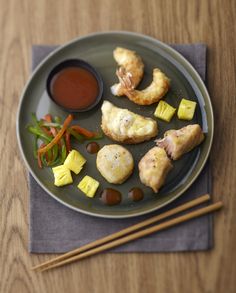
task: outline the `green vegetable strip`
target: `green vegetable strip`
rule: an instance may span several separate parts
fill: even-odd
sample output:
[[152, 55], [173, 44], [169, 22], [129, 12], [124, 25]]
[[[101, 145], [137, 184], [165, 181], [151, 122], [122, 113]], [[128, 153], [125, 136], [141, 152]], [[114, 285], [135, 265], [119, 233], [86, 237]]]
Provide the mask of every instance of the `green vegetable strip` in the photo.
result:
[[45, 164], [46, 162], [46, 166], [50, 166], [54, 165], [56, 160], [57, 160], [58, 156], [58, 148], [59, 150], [57, 143], [52, 149], [48, 150], [49, 151], [45, 154], [43, 154], [43, 155], [44, 160], [41, 161]]
[[80, 142], [83, 142], [85, 140], [85, 136], [82, 135], [78, 133], [74, 130], [70, 128], [68, 128], [68, 132], [75, 138]]
[[57, 116], [55, 116], [54, 119], [56, 123], [61, 124], [62, 120], [61, 121], [61, 117]]
[[38, 145], [38, 136], [36, 135], [34, 135], [34, 149], [33, 150], [34, 158], [37, 159], [37, 155]]
[[55, 161], [58, 156], [58, 152], [59, 148], [57, 143], [53, 148], [53, 161]]
[[100, 134], [98, 134], [95, 136], [91, 138], [86, 138], [87, 141], [90, 141], [102, 139], [104, 136], [101, 132]]
[[41, 159], [43, 166], [48, 166], [47, 159], [46, 161], [45, 154], [43, 154], [42, 156], [41, 154]]
[[30, 126], [28, 127], [28, 131], [38, 136], [39, 137], [44, 139], [48, 142], [52, 141], [53, 138], [49, 136], [40, 129], [40, 126], [39, 128]]
[[50, 163], [51, 168], [52, 167], [58, 165], [62, 164], [61, 163], [61, 159], [59, 156], [54, 162]]
[[31, 114], [32, 118], [33, 121], [36, 126], [38, 125], [38, 121], [35, 113], [33, 113]]
[[32, 118], [34, 125], [34, 127], [40, 131], [41, 131], [40, 125], [38, 120], [37, 119], [36, 114], [34, 113], [32, 113]]
[[58, 156], [58, 146], [56, 143], [52, 149], [52, 159], [50, 161], [49, 165], [53, 165], [55, 162]]
[[66, 147], [64, 138], [62, 137], [60, 141], [61, 141], [61, 145], [60, 156], [60, 163], [63, 164], [65, 160], [67, 155], [66, 151]]
[[66, 147], [64, 144], [62, 147], [62, 155], [61, 156], [62, 162], [63, 164], [65, 160], [67, 155], [66, 148]]
[[47, 152], [47, 164], [48, 166], [51, 161], [52, 157], [52, 149], [49, 149]]
[[41, 121], [40, 124], [40, 126], [51, 127], [62, 128], [62, 125], [58, 123], [50, 122]]

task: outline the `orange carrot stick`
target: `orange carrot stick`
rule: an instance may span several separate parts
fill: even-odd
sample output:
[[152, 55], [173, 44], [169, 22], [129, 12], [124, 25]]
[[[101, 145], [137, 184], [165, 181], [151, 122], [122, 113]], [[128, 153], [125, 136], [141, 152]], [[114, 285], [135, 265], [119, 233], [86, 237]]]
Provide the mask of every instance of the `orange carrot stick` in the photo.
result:
[[[43, 169], [42, 168], [42, 161], [41, 156], [43, 155], [38, 152], [37, 155], [38, 164], [39, 168]], [[40, 146], [40, 149], [44, 147], [45, 146], [47, 145], [44, 143], [43, 142]]]
[[41, 155], [38, 151], [37, 157], [38, 165], [41, 170], [42, 168], [42, 163], [41, 159]]
[[68, 131], [67, 131], [66, 131], [65, 135], [65, 139], [67, 154], [71, 151], [70, 134]]
[[41, 149], [38, 150], [38, 153], [42, 154], [46, 152], [50, 149], [56, 144], [57, 144], [65, 132], [69, 125], [73, 119], [73, 116], [70, 114], [65, 120], [61, 129], [60, 130], [51, 142]]
[[74, 125], [70, 127], [72, 128], [70, 129], [72, 129], [85, 136], [89, 138], [91, 138], [95, 136], [96, 135], [95, 133], [88, 130], [79, 126], [80, 125]]

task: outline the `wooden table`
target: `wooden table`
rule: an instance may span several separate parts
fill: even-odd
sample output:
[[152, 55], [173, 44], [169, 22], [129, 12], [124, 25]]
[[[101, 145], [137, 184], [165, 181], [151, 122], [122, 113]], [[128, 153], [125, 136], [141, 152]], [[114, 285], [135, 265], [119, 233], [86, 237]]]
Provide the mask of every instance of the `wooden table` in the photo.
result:
[[[0, 60], [0, 126], [1, 130], [0, 151], [1, 161], [0, 188], [0, 289], [0, 293], [16, 292], [20, 293], [65, 292], [162, 292], [173, 293], [178, 292], [205, 293], [236, 292], [236, 187], [235, 183], [236, 167], [236, 129], [235, 125], [236, 113], [236, 23], [236, 0], [214, 1], [176, 1], [145, 1], [141, 0], [133, 1], [104, 0], [96, 1], [83, 0], [79, 1], [27, 0], [0, 0], [0, 35], [1, 39]], [[105, 31], [108, 30], [127, 30], [147, 34], [167, 43], [185, 43], [202, 42], [208, 44], [208, 86], [215, 112], [215, 136], [211, 156], [213, 183], [213, 198], [224, 200], [225, 208], [215, 218], [215, 247], [211, 251], [192, 253], [141, 254], [104, 254], [43, 274], [30, 271], [31, 266], [48, 259], [48, 255], [29, 255], [28, 250], [28, 215], [29, 193], [27, 185], [27, 171], [19, 154], [15, 131], [16, 113], [20, 94], [30, 74], [31, 50], [32, 44], [62, 44], [74, 38], [96, 31]]]

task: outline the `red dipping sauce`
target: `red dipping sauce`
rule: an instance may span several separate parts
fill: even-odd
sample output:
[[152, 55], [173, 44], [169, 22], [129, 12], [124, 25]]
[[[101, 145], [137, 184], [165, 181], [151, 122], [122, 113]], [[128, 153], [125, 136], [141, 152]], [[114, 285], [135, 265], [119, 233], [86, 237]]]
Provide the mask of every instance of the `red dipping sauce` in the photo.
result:
[[98, 82], [95, 77], [90, 71], [83, 68], [75, 67], [71, 66], [61, 70], [53, 77], [50, 86], [50, 90], [55, 102], [64, 107], [73, 110], [77, 110], [87, 108], [93, 104], [94, 104], [99, 93], [99, 87]]

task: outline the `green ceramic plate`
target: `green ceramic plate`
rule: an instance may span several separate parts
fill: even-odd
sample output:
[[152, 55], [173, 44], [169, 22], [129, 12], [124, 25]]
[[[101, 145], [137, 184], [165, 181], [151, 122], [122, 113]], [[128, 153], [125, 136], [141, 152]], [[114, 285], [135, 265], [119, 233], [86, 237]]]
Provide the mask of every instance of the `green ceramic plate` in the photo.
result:
[[[43, 189], [48, 192], [51, 196], [63, 204], [77, 211], [99, 217], [122, 218], [140, 215], [156, 210], [168, 204], [181, 195], [194, 181], [202, 170], [210, 151], [213, 135], [213, 114], [210, 99], [205, 86], [194, 68], [175, 50], [151, 37], [129, 32], [105, 32], [91, 35], [74, 40], [49, 55], [36, 69], [26, 86], [21, 98], [17, 120], [17, 133], [20, 149], [25, 162], [30, 172]], [[158, 194], [154, 194], [151, 189], [141, 184], [138, 174], [137, 166], [140, 159], [154, 144], [153, 140], [137, 145], [126, 146], [133, 154], [135, 162], [135, 169], [133, 174], [124, 184], [115, 186], [107, 183], [96, 169], [96, 155], [90, 155], [85, 151], [86, 144], [75, 144], [74, 148], [78, 149], [88, 160], [86, 166], [80, 174], [74, 177], [74, 184], [61, 188], [54, 186], [52, 173], [49, 168], [39, 169], [36, 161], [33, 157], [33, 137], [27, 132], [26, 127], [31, 121], [31, 113], [35, 111], [39, 118], [48, 113], [66, 118], [67, 113], [51, 102], [47, 95], [45, 88], [47, 75], [54, 66], [65, 59], [74, 58], [82, 59], [90, 63], [101, 73], [105, 87], [103, 97], [118, 106], [125, 108], [142, 115], [154, 118], [153, 113], [157, 105], [147, 106], [137, 106], [126, 98], [118, 98], [111, 95], [110, 86], [117, 81], [115, 71], [117, 66], [113, 58], [112, 53], [117, 46], [122, 46], [136, 51], [143, 58], [145, 65], [145, 76], [139, 88], [145, 87], [151, 81], [153, 67], [159, 67], [171, 80], [171, 89], [166, 96], [165, 100], [177, 108], [182, 97], [197, 101], [197, 107], [195, 116], [191, 123], [199, 123], [206, 134], [206, 138], [203, 144], [184, 156], [174, 163], [174, 168], [169, 174], [165, 184]], [[79, 124], [93, 130], [99, 129], [101, 118], [101, 102], [96, 108], [86, 113], [81, 113], [74, 117]], [[94, 199], [89, 198], [82, 194], [76, 187], [78, 183], [85, 174], [92, 176], [100, 182], [100, 187]], [[119, 189], [123, 196], [121, 204], [112, 207], [104, 205], [99, 198], [99, 194], [103, 188], [111, 187]], [[170, 124], [158, 120], [159, 130], [158, 138], [162, 136], [167, 129], [180, 128], [190, 123], [178, 120], [175, 116]], [[127, 198], [128, 191], [135, 186], [141, 187], [145, 194], [145, 198], [136, 204]], [[113, 143], [110, 139], [106, 138], [99, 141], [100, 146]]]

